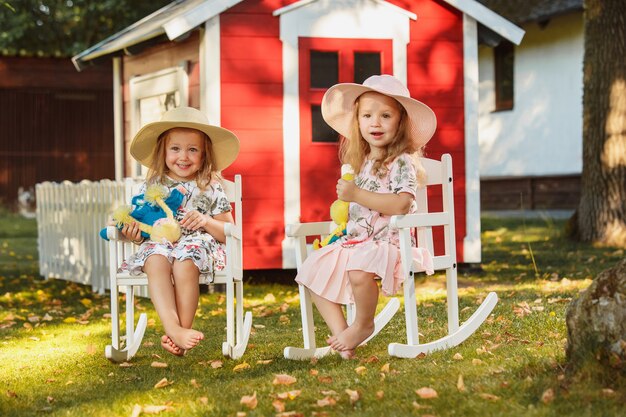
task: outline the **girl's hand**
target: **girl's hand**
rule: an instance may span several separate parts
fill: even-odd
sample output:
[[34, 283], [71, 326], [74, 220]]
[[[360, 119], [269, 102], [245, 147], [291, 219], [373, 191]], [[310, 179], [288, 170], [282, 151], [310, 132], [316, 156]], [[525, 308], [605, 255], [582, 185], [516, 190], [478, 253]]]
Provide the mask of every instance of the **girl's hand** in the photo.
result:
[[202, 214], [196, 210], [192, 210], [187, 212], [183, 218], [180, 223], [181, 226], [189, 230], [195, 231], [199, 229], [207, 230], [207, 224], [208, 226], [210, 216]]
[[347, 181], [343, 179], [339, 179], [337, 183], [336, 189], [338, 198], [343, 201], [348, 202], [354, 202], [360, 189], [355, 185], [354, 181]]
[[138, 224], [134, 221], [133, 223], [127, 224], [122, 228], [121, 233], [126, 239], [138, 244], [142, 243], [143, 239], [141, 235], [141, 231]]

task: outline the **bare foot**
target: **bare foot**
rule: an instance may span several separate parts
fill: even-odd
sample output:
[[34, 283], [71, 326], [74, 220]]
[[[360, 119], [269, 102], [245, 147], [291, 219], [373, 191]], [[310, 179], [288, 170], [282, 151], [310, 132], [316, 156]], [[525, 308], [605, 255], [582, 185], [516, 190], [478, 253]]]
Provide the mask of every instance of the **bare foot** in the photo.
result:
[[163, 335], [161, 339], [161, 345], [165, 350], [174, 355], [178, 356], [182, 356], [185, 354], [185, 350], [182, 349], [175, 344], [169, 336], [165, 335]]
[[340, 351], [348, 351], [353, 350], [373, 333], [374, 329], [374, 324], [372, 321], [371, 324], [362, 325], [354, 323], [345, 330], [335, 337], [335, 336], [328, 339], [329, 345], [335, 350]]
[[191, 349], [197, 346], [204, 337], [203, 333], [200, 332], [193, 329], [187, 329], [181, 327], [169, 333], [168, 335], [171, 339], [180, 349], [187, 350]]

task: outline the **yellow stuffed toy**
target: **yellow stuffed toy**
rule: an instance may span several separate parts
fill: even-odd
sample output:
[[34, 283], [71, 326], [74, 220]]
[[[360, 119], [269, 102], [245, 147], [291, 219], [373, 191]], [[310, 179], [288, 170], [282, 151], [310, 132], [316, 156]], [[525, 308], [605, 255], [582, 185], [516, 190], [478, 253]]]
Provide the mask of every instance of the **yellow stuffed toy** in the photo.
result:
[[179, 224], [175, 219], [173, 213], [164, 200], [167, 196], [168, 192], [167, 188], [157, 185], [150, 185], [144, 194], [144, 198], [146, 202], [157, 205], [165, 212], [166, 216], [157, 220], [151, 225], [140, 222], [131, 216], [131, 206], [123, 206], [119, 207], [113, 212], [112, 217], [118, 226], [135, 222], [139, 225], [140, 230], [150, 235], [150, 240], [157, 242], [168, 242], [175, 243], [181, 236], [181, 230]]
[[[346, 228], [349, 217], [349, 202], [347, 202], [337, 199], [330, 205], [330, 215], [332, 220], [337, 226], [327, 237], [322, 240], [316, 239], [313, 243], [313, 248], [318, 249], [332, 243], [346, 233]], [[343, 164], [341, 170], [342, 175], [341, 178], [347, 181], [353, 181], [354, 177], [354, 172], [352, 168], [349, 164]]]

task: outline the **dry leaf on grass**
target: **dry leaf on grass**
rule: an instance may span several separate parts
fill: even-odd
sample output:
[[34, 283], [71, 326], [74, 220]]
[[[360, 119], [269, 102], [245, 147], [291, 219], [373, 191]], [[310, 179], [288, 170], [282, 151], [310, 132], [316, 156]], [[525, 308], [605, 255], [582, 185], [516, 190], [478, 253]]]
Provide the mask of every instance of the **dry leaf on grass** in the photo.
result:
[[293, 384], [298, 380], [294, 377], [289, 375], [283, 374], [277, 374], [274, 379], [272, 383], [274, 384], [272, 385], [289, 385]]
[[214, 369], [221, 368], [223, 366], [223, 362], [220, 360], [214, 360], [210, 362], [210, 366]]
[[367, 368], [363, 366], [358, 366], [360, 367], [355, 368], [355, 372], [359, 375], [363, 375], [367, 370]]
[[236, 365], [233, 369], [233, 371], [238, 372], [238, 371], [242, 371], [250, 368], [250, 366], [247, 362], [243, 362], [243, 363]]
[[191, 379], [190, 383], [193, 387], [198, 388], [200, 388], [200, 386], [197, 381], [196, 379]]
[[273, 406], [276, 412], [280, 413], [285, 411], [285, 403], [282, 401], [278, 399], [277, 399], [272, 402], [272, 406]]
[[541, 397], [541, 401], [545, 404], [549, 404], [550, 403], [554, 400], [555, 396], [554, 391], [552, 388], [547, 388], [543, 393]]
[[380, 400], [382, 400], [384, 397], [384, 391], [380, 390], [376, 392], [376, 398]]
[[274, 361], [271, 359], [267, 359], [269, 360], [257, 360], [257, 362], [255, 363], [262, 365], [266, 365], [271, 363]]
[[88, 346], [87, 344], [86, 350], [87, 354], [92, 355], [94, 355], [95, 354], [97, 350], [95, 346], [96, 345], [90, 344]]
[[381, 372], [388, 373], [390, 370], [390, 365], [389, 363], [385, 363], [381, 368]]
[[489, 393], [480, 393], [479, 396], [484, 399], [487, 400], [492, 401], [496, 401], [500, 399], [501, 398], [497, 396]]
[[292, 400], [301, 395], [301, 390], [291, 390], [293, 391], [289, 391], [281, 393], [276, 394], [276, 397], [281, 400], [288, 399]]
[[137, 417], [143, 414], [158, 414], [164, 411], [168, 411], [173, 410], [173, 407], [166, 405], [159, 405], [161, 406], [154, 405], [150, 405], [142, 406], [135, 404], [132, 411], [131, 417]]
[[421, 398], [424, 399], [428, 399], [437, 398], [438, 396], [437, 391], [429, 387], [423, 387], [419, 389], [414, 392]]
[[345, 389], [346, 394], [348, 394], [350, 401], [350, 402], [352, 405], [357, 402], [360, 398], [358, 391], [353, 390], [349, 389]]
[[240, 401], [240, 404], [244, 405], [251, 409], [252, 409], [256, 408], [258, 403], [256, 391], [254, 391], [253, 395], [249, 396], [243, 396]]
[[332, 397], [331, 396], [327, 396], [322, 399], [316, 401], [316, 406], [319, 407], [332, 406], [336, 404], [336, 400]]
[[463, 356], [459, 353], [458, 352], [453, 356], [453, 360], [457, 360], [458, 361], [463, 360]]
[[168, 381], [168, 379], [164, 377], [158, 382], [154, 385], [154, 388], [158, 389], [163, 388], [172, 384], [173, 384], [173, 381]]
[[464, 383], [463, 377], [460, 373], [457, 380], [457, 389], [461, 392], [466, 392], [466, 387]]
[[156, 368], [167, 368], [168, 366], [168, 364], [163, 362], [155, 361], [154, 360], [151, 364], [151, 367]]

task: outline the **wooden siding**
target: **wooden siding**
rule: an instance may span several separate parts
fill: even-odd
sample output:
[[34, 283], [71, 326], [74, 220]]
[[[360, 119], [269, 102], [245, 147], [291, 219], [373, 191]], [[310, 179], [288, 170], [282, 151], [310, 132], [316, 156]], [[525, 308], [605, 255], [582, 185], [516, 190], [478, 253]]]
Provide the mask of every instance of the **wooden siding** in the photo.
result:
[[200, 42], [199, 31], [197, 30], [192, 32], [188, 38], [183, 41], [161, 43], [145, 50], [138, 54], [124, 57], [123, 62], [123, 85], [125, 153], [126, 157], [125, 164], [125, 175], [130, 175], [132, 160], [129, 155], [129, 149], [133, 134], [131, 127], [131, 120], [132, 110], [130, 104], [130, 91], [129, 82], [132, 77], [150, 74], [161, 70], [178, 66], [184, 61], [187, 65], [187, 72], [189, 79], [188, 89], [189, 99], [189, 105], [196, 108], [200, 108], [199, 46]]
[[[455, 206], [457, 253], [459, 261], [463, 261], [463, 243], [466, 233], [466, 187], [465, 164], [463, 42], [462, 13], [441, 1], [425, 0], [417, 0], [409, 2], [398, 0], [389, 0], [393, 4], [417, 14], [418, 18], [410, 21], [410, 41], [407, 47], [407, 61], [408, 87], [413, 97], [429, 105], [436, 114], [438, 123], [437, 131], [426, 148], [426, 157], [437, 159], [445, 152], [452, 155], [455, 195]], [[441, 231], [434, 231], [436, 253], [440, 253], [443, 240]], [[429, 199], [433, 202], [429, 208], [434, 211], [442, 208], [435, 193], [430, 192]]]
[[577, 209], [580, 197], [580, 175], [565, 175], [559, 176], [515, 177], [503, 178], [481, 179], [481, 210], [508, 210], [559, 209]]
[[272, 11], [291, 2], [266, 0], [262, 2], [254, 1], [244, 1], [220, 15], [221, 43], [222, 125], [236, 133], [241, 141], [240, 155], [235, 162], [225, 173], [243, 172], [243, 192], [244, 198], [243, 227], [244, 269], [261, 269], [282, 268], [282, 242], [284, 238], [284, 170], [282, 117], [283, 95], [282, 64], [282, 44], [279, 38], [279, 18], [272, 16]]
[[84, 179], [96, 180], [114, 177], [112, 86], [111, 67], [87, 68], [84, 72], [78, 73], [69, 59], [29, 58], [0, 58], [0, 169], [0, 201], [13, 207], [19, 187], [29, 188], [42, 181], [80, 181]]

